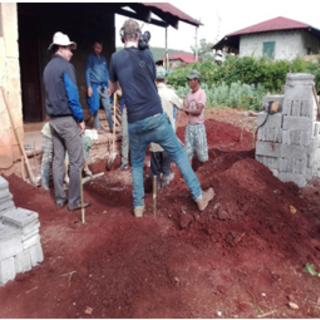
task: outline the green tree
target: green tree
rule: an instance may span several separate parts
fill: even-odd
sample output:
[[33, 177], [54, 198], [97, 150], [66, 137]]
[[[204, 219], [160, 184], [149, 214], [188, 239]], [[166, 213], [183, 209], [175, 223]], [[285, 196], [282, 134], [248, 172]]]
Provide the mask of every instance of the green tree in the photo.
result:
[[[213, 51], [212, 49], [213, 43], [207, 43], [206, 39], [202, 38], [200, 41], [198, 49], [198, 58], [202, 60], [203, 61], [213, 61], [214, 57]], [[195, 56], [196, 50], [194, 46], [193, 46], [189, 47]]]

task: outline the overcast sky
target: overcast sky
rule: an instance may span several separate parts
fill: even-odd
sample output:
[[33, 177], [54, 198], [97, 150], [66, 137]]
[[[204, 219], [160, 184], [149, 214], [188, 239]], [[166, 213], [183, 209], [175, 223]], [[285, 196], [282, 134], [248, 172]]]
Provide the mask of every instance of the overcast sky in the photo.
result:
[[[319, 12], [320, 4], [319, 0], [290, 1], [286, 0], [268, 0], [266, 1], [238, 0], [204, 1], [172, 0], [170, 3], [184, 12], [193, 18], [201, 21], [204, 25], [199, 27], [197, 32], [198, 44], [200, 39], [205, 38], [207, 42], [215, 43], [228, 34], [261, 22], [281, 16], [308, 24], [315, 28], [320, 29], [320, 16]], [[177, 30], [170, 26], [168, 29], [168, 48], [171, 49], [190, 51], [190, 47], [195, 45], [196, 29], [195, 27], [179, 20], [179, 26]], [[165, 47], [165, 32], [164, 28], [146, 24], [140, 21], [138, 21], [142, 27], [142, 32], [147, 30], [151, 32], [151, 36], [150, 45], [156, 47]], [[116, 31], [118, 35], [120, 29], [127, 17], [116, 15]], [[116, 46], [122, 46], [119, 35], [116, 39]], [[159, 2], [167, 2], [169, 1], [156, 1]]]

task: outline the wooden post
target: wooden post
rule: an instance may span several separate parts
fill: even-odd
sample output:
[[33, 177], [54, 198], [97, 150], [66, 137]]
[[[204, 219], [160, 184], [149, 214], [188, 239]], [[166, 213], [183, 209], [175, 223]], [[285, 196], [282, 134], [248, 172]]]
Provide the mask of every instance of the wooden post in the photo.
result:
[[82, 175], [82, 169], [79, 169], [80, 186], [81, 203], [81, 206], [82, 220], [83, 225], [85, 222], [85, 212], [84, 203], [83, 192]]
[[252, 136], [252, 148], [254, 148], [255, 144], [255, 135], [256, 127], [254, 123], [253, 127]]
[[30, 179], [32, 184], [33, 184], [36, 186], [37, 186], [37, 182], [32, 171], [28, 158], [25, 152], [24, 145], [23, 145], [16, 128], [15, 125], [13, 117], [11, 113], [11, 107], [9, 104], [6, 93], [4, 87], [1, 87], [2, 95], [3, 95], [3, 99], [5, 103], [9, 116], [10, 122], [20, 149], [25, 161]]
[[156, 206], [157, 190], [157, 177], [155, 174], [153, 177], [153, 214], [155, 218], [156, 216]]
[[243, 136], [243, 132], [244, 120], [242, 115], [241, 124], [241, 131], [240, 142], [242, 142]]
[[24, 158], [25, 157], [21, 156], [21, 172], [23, 181], [26, 181], [25, 167]]

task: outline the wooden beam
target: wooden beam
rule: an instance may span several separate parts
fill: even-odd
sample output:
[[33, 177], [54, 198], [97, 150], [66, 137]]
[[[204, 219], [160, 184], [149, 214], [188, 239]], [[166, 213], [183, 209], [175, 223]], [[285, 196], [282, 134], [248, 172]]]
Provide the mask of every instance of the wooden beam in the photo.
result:
[[115, 13], [123, 15], [134, 19], [139, 20], [155, 25], [165, 28], [168, 24], [165, 22], [157, 20], [151, 18], [151, 21], [143, 20], [141, 16], [136, 13], [130, 11], [124, 10], [126, 9], [117, 8], [115, 11]]

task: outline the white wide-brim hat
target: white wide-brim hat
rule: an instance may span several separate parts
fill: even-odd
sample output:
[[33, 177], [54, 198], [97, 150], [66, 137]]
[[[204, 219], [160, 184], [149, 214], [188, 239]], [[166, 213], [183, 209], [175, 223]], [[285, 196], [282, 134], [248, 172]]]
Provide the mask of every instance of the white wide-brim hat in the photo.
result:
[[72, 49], [75, 50], [77, 46], [77, 45], [74, 41], [70, 41], [69, 37], [61, 32], [56, 32], [53, 37], [53, 41], [48, 48], [49, 51], [51, 49], [53, 45], [66, 46], [72, 46]]

